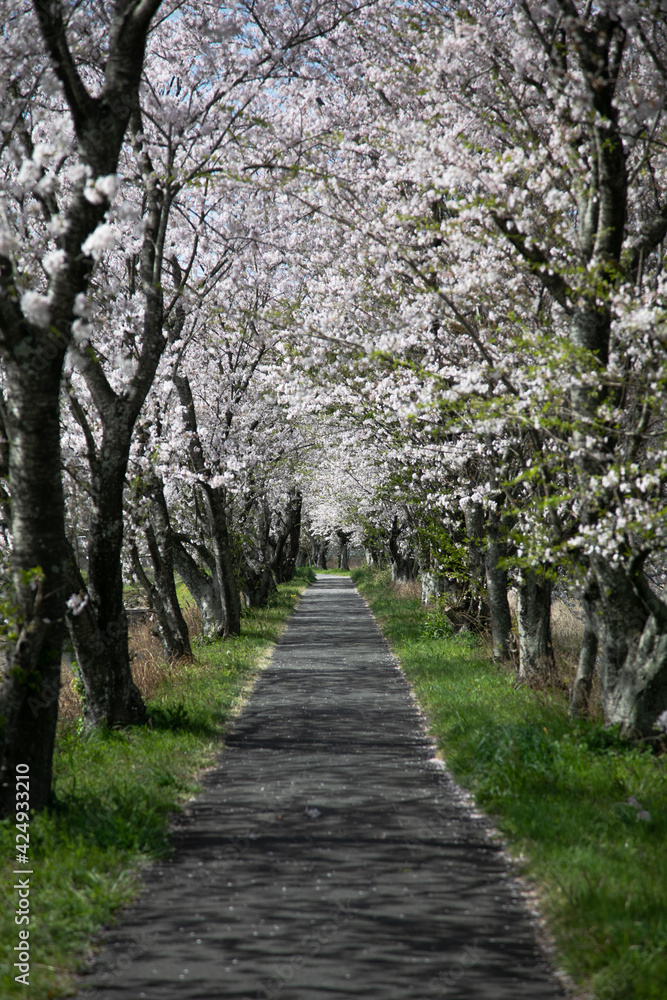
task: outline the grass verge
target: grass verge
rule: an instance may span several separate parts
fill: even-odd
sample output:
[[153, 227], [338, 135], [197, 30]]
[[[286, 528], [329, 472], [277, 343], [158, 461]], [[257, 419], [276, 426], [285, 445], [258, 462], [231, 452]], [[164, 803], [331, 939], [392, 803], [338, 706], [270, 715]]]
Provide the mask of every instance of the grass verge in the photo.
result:
[[514, 674], [492, 665], [470, 635], [446, 636], [416, 596], [403, 597], [391, 586], [387, 574], [359, 570], [351, 575], [372, 609], [430, 722], [431, 730], [456, 780], [471, 790], [480, 806], [491, 816], [526, 874], [536, 885], [542, 909], [557, 945], [560, 964], [581, 987], [580, 997], [593, 995], [597, 1000], [664, 1000], [667, 992], [667, 758], [623, 741], [596, 721], [570, 721], [562, 692], [540, 692], [517, 686]]
[[336, 568], [330, 568], [326, 569], [318, 568], [314, 568], [314, 573], [318, 575], [343, 576], [350, 577], [350, 571]]
[[15, 981], [14, 946], [20, 942], [14, 918], [18, 897], [14, 864], [15, 826], [7, 821], [0, 824], [2, 855], [2, 913], [0, 917], [0, 997], [27, 997], [32, 1000], [71, 996], [75, 988], [73, 974], [84, 969], [93, 935], [136, 895], [142, 866], [170, 852], [169, 819], [197, 789], [197, 773], [214, 763], [226, 727], [243, 699], [312, 575], [308, 569], [298, 571], [295, 580], [280, 586], [267, 607], [245, 611], [240, 637], [198, 646], [198, 662], [174, 666], [148, 702], [150, 726], [100, 732], [87, 737], [78, 736], [74, 719], [59, 724], [54, 765], [55, 804], [52, 809], [31, 817], [30, 835], [30, 976], [28, 989]]

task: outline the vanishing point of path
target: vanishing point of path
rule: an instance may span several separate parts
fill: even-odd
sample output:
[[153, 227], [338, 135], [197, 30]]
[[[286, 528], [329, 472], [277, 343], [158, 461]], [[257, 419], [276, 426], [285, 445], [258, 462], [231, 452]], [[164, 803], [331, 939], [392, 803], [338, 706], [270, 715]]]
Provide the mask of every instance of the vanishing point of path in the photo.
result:
[[350, 997], [378, 1000], [554, 1000], [561, 994], [537, 952], [532, 924], [511, 882], [500, 851], [461, 804], [447, 775], [430, 760], [433, 754], [407, 686], [367, 608], [348, 578], [320, 576], [303, 598], [231, 735], [215, 769], [177, 828], [174, 860], [151, 868], [143, 895], [108, 936], [93, 977], [94, 1000], [339, 1000]]

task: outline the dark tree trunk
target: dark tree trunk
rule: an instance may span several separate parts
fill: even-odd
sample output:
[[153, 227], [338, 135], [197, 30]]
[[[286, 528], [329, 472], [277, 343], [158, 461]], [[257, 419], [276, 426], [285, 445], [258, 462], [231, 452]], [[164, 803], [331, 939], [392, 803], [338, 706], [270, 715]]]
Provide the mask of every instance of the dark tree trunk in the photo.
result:
[[658, 716], [667, 709], [667, 606], [652, 590], [641, 569], [631, 575], [625, 567], [616, 567], [596, 557], [591, 557], [591, 567], [597, 586], [591, 590], [592, 623], [598, 640], [598, 661], [603, 709], [606, 723], [620, 725], [623, 735], [648, 737], [654, 734], [653, 726]]
[[268, 503], [262, 501], [257, 510], [253, 529], [242, 553], [242, 594], [246, 607], [260, 607], [265, 605], [270, 595], [276, 588], [275, 580], [271, 569], [270, 544], [271, 512]]
[[239, 635], [241, 628], [241, 614], [240, 595], [235, 565], [232, 555], [225, 502], [225, 492], [221, 487], [214, 488], [205, 484], [202, 488], [205, 508], [211, 528], [210, 540], [213, 550], [215, 560], [216, 574], [225, 615], [225, 633], [229, 635]]
[[[89, 726], [104, 724], [111, 726], [143, 723], [147, 718], [142, 698], [132, 678], [128, 646], [128, 627], [123, 595], [122, 555], [123, 537], [123, 494], [132, 433], [111, 434], [103, 441], [102, 454], [108, 456], [100, 462], [93, 486], [93, 511], [89, 535], [87, 588], [95, 615], [103, 655], [96, 651], [92, 658], [86, 645], [77, 638], [77, 627], [71, 614], [67, 617], [85, 690], [84, 717]], [[107, 665], [101, 673], [102, 663]]]
[[588, 710], [598, 650], [598, 641], [592, 622], [587, 619], [584, 632], [577, 673], [570, 694], [569, 713], [571, 717], [577, 718], [586, 714]]
[[[77, 184], [68, 204], [57, 205], [47, 193], [40, 199], [47, 216], [60, 211], [63, 224], [57, 242], [64, 255], [63, 263], [49, 278], [50, 317], [47, 331], [25, 321], [20, 308], [20, 291], [16, 286], [15, 262], [0, 254], [0, 346], [6, 370], [6, 411], [4, 419], [9, 441], [9, 483], [12, 507], [12, 567], [17, 637], [8, 649], [8, 664], [0, 688], [0, 810], [14, 805], [11, 786], [16, 760], [30, 765], [31, 808], [41, 809], [49, 798], [66, 596], [67, 557], [62, 489], [60, 478], [59, 397], [62, 363], [70, 338], [75, 296], [88, 288], [91, 260], [80, 250], [87, 236], [96, 228], [110, 205], [104, 197], [95, 205], [85, 197], [84, 182]], [[78, 56], [69, 50], [63, 4], [55, 2], [33, 5], [44, 46], [63, 88], [75, 128], [80, 163], [90, 169], [91, 178], [114, 174], [132, 108], [137, 107], [147, 31], [161, 0], [150, 0], [131, 9], [114, 8], [108, 30], [108, 48], [103, 81], [92, 98], [77, 71]], [[25, 122], [30, 118], [30, 105], [19, 113]]]
[[338, 561], [338, 567], [340, 570], [349, 571], [349, 542], [350, 536], [345, 532], [338, 530], [337, 535], [339, 544]]
[[[162, 276], [164, 241], [170, 208], [170, 195], [158, 185], [146, 154], [142, 152], [138, 157], [146, 191], [146, 217], [140, 260], [140, 280], [143, 300], [142, 335], [136, 371], [125, 392], [118, 392], [113, 389], [95, 352], [82, 352], [79, 366], [102, 424], [102, 443], [98, 448], [84, 409], [70, 388], [71, 408], [85, 435], [91, 474], [92, 511], [89, 536], [87, 588], [91, 599], [85, 616], [90, 626], [94, 615], [98, 634], [96, 640], [70, 614], [68, 622], [84, 687], [84, 718], [88, 726], [103, 724], [111, 726], [143, 723], [146, 718], [145, 707], [131, 674], [128, 645], [128, 626], [123, 600], [122, 551], [124, 533], [123, 496], [134, 427], [151, 386], [165, 345]], [[134, 121], [135, 135], [140, 124]]]
[[298, 568], [302, 568], [310, 565], [307, 550], [300, 546], [296, 559], [295, 566]]
[[170, 658], [192, 658], [192, 653], [188, 628], [182, 613], [177, 594], [174, 571], [174, 544], [168, 509], [164, 496], [162, 482], [158, 481], [152, 493], [153, 499], [150, 510], [150, 522], [147, 527], [146, 537], [154, 572], [155, 588], [158, 601], [154, 603], [166, 656]]
[[202, 619], [202, 634], [208, 638], [220, 638], [226, 634], [226, 625], [224, 609], [219, 589], [216, 585], [214, 574], [208, 574], [201, 569], [195, 560], [179, 539], [174, 538], [173, 543], [174, 564], [176, 571], [184, 581], [198, 608]]
[[[617, 562], [602, 555], [594, 554], [589, 557], [590, 584], [587, 588], [587, 599], [591, 609], [590, 621], [597, 639], [597, 663], [600, 677], [602, 705], [606, 724], [619, 725], [623, 736], [645, 738], [655, 735], [654, 724], [658, 716], [667, 709], [667, 604], [651, 589], [639, 557]], [[588, 529], [595, 530], [601, 513], [614, 512], [618, 501], [613, 495], [589, 497], [587, 485], [591, 474], [599, 472], [599, 459], [587, 453], [586, 434], [597, 418], [597, 409], [602, 401], [594, 391], [583, 388], [573, 394], [573, 403], [581, 424], [573, 437], [581, 453], [578, 471], [582, 498], [581, 520]], [[577, 345], [590, 349], [597, 342], [597, 355], [606, 361], [608, 341], [603, 335], [609, 326], [609, 316], [598, 312], [587, 323], [585, 315], [578, 315], [575, 325]], [[612, 435], [600, 445], [600, 450], [609, 452], [614, 440]]]
[[[132, 677], [129, 661], [127, 616], [121, 599], [117, 618], [106, 621], [104, 631], [100, 626], [100, 617], [93, 606], [91, 597], [78, 613], [68, 612], [67, 623], [75, 654], [78, 672], [83, 685], [83, 715], [86, 726], [140, 724], [146, 720], [145, 707]], [[71, 547], [68, 568], [68, 589], [82, 597], [86, 596], [86, 586], [76, 563]], [[123, 658], [119, 666], [117, 658], [119, 654]]]
[[476, 632], [487, 631], [490, 621], [486, 590], [486, 570], [484, 513], [481, 503], [469, 499], [463, 509], [465, 526], [468, 569], [467, 590], [456, 607], [449, 609], [448, 616], [453, 622], [457, 616], [462, 620], [467, 619], [466, 626]]
[[72, 398], [73, 411], [87, 435], [89, 464], [91, 469], [91, 497], [92, 503], [88, 550], [88, 570], [86, 583], [76, 569], [76, 589], [89, 594], [89, 603], [82, 614], [68, 613], [67, 621], [84, 690], [83, 709], [86, 727], [140, 724], [146, 720], [145, 706], [132, 677], [128, 646], [128, 624], [124, 605], [121, 555], [124, 535], [123, 514], [123, 494], [133, 426], [139, 409], [137, 402], [119, 398], [112, 391], [91, 359], [89, 368], [84, 368], [84, 373], [93, 387], [103, 424], [102, 446], [97, 450], [83, 408]]
[[164, 562], [152, 527], [149, 523], [146, 530], [147, 540], [155, 581], [153, 582], [144, 568], [136, 543], [131, 543], [130, 552], [133, 569], [136, 577], [146, 596], [148, 606], [154, 611], [157, 618], [159, 632], [165, 656], [168, 661], [184, 658], [192, 658], [188, 629], [179, 606], [172, 567], [171, 578], [166, 578]]
[[276, 589], [274, 577], [268, 565], [258, 565], [255, 569], [246, 565], [242, 592], [247, 607], [262, 607], [266, 604], [270, 596]]
[[[611, 390], [598, 388], [608, 381], [615, 383], [615, 371], [608, 380], [612, 319], [611, 298], [620, 283], [637, 284], [641, 262], [664, 241], [667, 231], [667, 215], [663, 209], [641, 224], [639, 232], [624, 249], [629, 212], [627, 151], [619, 120], [616, 89], [623, 74], [618, 72], [619, 57], [629, 42], [627, 30], [617, 18], [599, 17], [596, 33], [584, 34], [578, 31], [572, 48], [584, 70], [597, 62], [596, 86], [590, 90], [590, 134], [596, 150], [596, 161], [590, 184], [579, 191], [580, 244], [587, 254], [586, 269], [592, 278], [591, 287], [583, 294], [579, 291], [571, 322], [571, 339], [588, 363], [584, 376], [571, 394], [575, 425], [573, 439], [577, 460], [582, 525], [594, 533], [601, 515], [618, 511], [616, 491], [591, 495], [589, 478], [618, 460], [616, 431], [605, 425], [606, 416], [599, 410]], [[607, 724], [619, 724], [624, 735], [651, 737], [656, 718], [667, 708], [667, 606], [651, 589], [643, 570], [640, 554], [620, 562], [596, 553], [590, 557], [592, 625], [596, 633], [603, 709]], [[590, 433], [597, 433], [592, 449], [588, 444]]]
[[290, 506], [290, 531], [286, 547], [284, 559], [284, 570], [285, 580], [289, 580], [293, 579], [301, 544], [301, 532], [302, 522], [301, 517], [302, 513], [303, 499], [301, 493], [297, 491], [292, 500]]
[[[232, 547], [225, 503], [226, 495], [223, 487], [214, 487], [203, 481], [200, 486], [204, 510], [208, 525], [209, 542], [214, 556], [216, 585], [219, 589], [224, 615], [224, 634], [237, 636], [240, 632], [240, 593]], [[207, 475], [201, 441], [198, 434], [196, 413], [190, 384], [187, 377], [175, 374], [174, 381], [183, 410], [184, 422], [190, 436], [189, 455], [192, 468], [204, 479]]]
[[289, 502], [285, 524], [276, 542], [275, 552], [272, 562], [272, 567], [277, 583], [286, 582], [293, 579], [300, 538], [302, 499], [301, 495], [298, 491]]
[[388, 544], [391, 568], [391, 577], [393, 582], [400, 585], [415, 580], [417, 571], [416, 560], [412, 554], [402, 552], [399, 544], [400, 530], [400, 525], [397, 517], [395, 516], [392, 523]]
[[507, 554], [507, 547], [501, 537], [501, 529], [497, 516], [490, 513], [487, 523], [487, 542], [485, 559], [486, 569], [486, 584], [492, 635], [493, 659], [499, 662], [509, 660], [511, 653], [512, 624], [507, 594], [508, 588], [507, 570], [498, 565]]
[[519, 655], [519, 677], [526, 680], [542, 678], [550, 679], [554, 677], [555, 670], [551, 631], [551, 598], [552, 584], [533, 570], [524, 570], [524, 582], [519, 586], [518, 615]]
[[327, 568], [327, 558], [328, 546], [325, 540], [318, 539], [314, 539], [312, 545], [311, 564], [319, 569], [326, 570]]
[[66, 585], [66, 557], [64, 531], [64, 512], [60, 465], [59, 424], [60, 368], [63, 354], [56, 353], [42, 370], [25, 368], [6, 357], [6, 389], [8, 400], [3, 422], [9, 445], [7, 474], [9, 483], [12, 538], [10, 627], [16, 638], [10, 636], [0, 690], [0, 815], [7, 816], [16, 810], [16, 765], [27, 765], [30, 770], [30, 808], [41, 809], [46, 805], [50, 794], [53, 745], [57, 718]]
[[[590, 622], [596, 636], [602, 705], [606, 724], [618, 724], [626, 737], [649, 737], [654, 734], [654, 722], [667, 707], [667, 604], [651, 590], [639, 558], [616, 562], [602, 555], [594, 554], [589, 557], [589, 584], [587, 588], [587, 602], [591, 608]], [[598, 419], [598, 409], [606, 397], [585, 384], [573, 391], [573, 408], [577, 417], [574, 440], [579, 452], [578, 471], [581, 497], [581, 521], [588, 529], [595, 530], [600, 516], [618, 508], [614, 492], [590, 497], [588, 486], [590, 475], [599, 473], [601, 453], [613, 464], [615, 436], [611, 432], [599, 445], [599, 453], [592, 455], [587, 443], [587, 435]], [[607, 363], [611, 320], [609, 309], [598, 309], [595, 300], [581, 305], [572, 322], [572, 336], [577, 346], [595, 355], [595, 366]]]

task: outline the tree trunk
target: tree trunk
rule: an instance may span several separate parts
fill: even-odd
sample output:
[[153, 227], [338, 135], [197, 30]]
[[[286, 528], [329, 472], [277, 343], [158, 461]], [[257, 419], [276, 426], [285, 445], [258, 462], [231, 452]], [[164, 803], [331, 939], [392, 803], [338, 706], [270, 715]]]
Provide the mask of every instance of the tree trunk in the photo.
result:
[[262, 607], [266, 604], [272, 592], [276, 590], [275, 580], [268, 565], [264, 564], [252, 567], [246, 563], [242, 593], [247, 607]]
[[293, 579], [300, 549], [301, 533], [301, 520], [303, 500], [301, 493], [297, 491], [292, 500], [290, 506], [290, 531], [284, 555], [283, 570], [285, 582]]
[[232, 555], [225, 504], [225, 494], [222, 488], [214, 488], [204, 484], [201, 489], [210, 527], [210, 539], [215, 559], [216, 575], [225, 616], [225, 635], [239, 635], [241, 630], [240, 610], [240, 595], [235, 566]]
[[570, 694], [569, 711], [570, 717], [577, 718], [585, 715], [588, 709], [598, 650], [598, 642], [594, 627], [587, 617], [579, 660], [577, 673]]
[[154, 603], [166, 656], [170, 658], [192, 658], [192, 653], [188, 628], [182, 613], [177, 594], [174, 572], [174, 546], [172, 530], [162, 482], [158, 479], [152, 490], [152, 501], [150, 509], [150, 520], [146, 534], [149, 552], [153, 566], [158, 603]]
[[295, 568], [302, 568], [310, 565], [307, 549], [300, 547], [296, 557]]
[[[262, 501], [257, 507], [254, 530], [245, 532], [247, 539], [243, 549], [241, 558], [242, 568], [242, 580], [241, 591], [246, 607], [260, 607], [266, 604], [270, 594], [277, 588], [271, 568], [270, 547], [271, 510], [267, 501]], [[257, 503], [255, 499], [253, 506]]]
[[428, 540], [424, 540], [421, 549], [420, 562], [421, 604], [427, 604], [440, 598], [447, 594], [455, 594], [458, 589], [451, 578], [443, 572], [441, 562], [434, 553], [432, 545]]
[[272, 567], [277, 583], [287, 582], [293, 578], [300, 539], [302, 499], [301, 495], [298, 491], [289, 501], [285, 524], [277, 539], [274, 557], [272, 561]]
[[468, 578], [467, 591], [456, 608], [449, 609], [454, 615], [458, 612], [461, 618], [467, 614], [468, 620], [467, 626], [477, 632], [487, 631], [490, 621], [486, 590], [485, 528], [483, 507], [480, 502], [469, 499], [462, 504], [465, 524], [468, 570]]
[[597, 587], [591, 590], [592, 622], [598, 641], [602, 704], [606, 723], [620, 725], [622, 734], [629, 737], [648, 737], [654, 734], [653, 726], [658, 716], [667, 709], [667, 608], [662, 600], [652, 591], [642, 569], [631, 575], [627, 568], [614, 566], [599, 557], [591, 557], [591, 566]]
[[383, 560], [381, 551], [371, 546], [365, 546], [364, 548], [366, 565], [371, 568], [378, 569], [382, 568]]
[[[126, 475], [135, 424], [153, 382], [160, 359], [167, 343], [163, 330], [164, 317], [162, 275], [164, 240], [171, 202], [170, 195], [156, 180], [146, 154], [139, 155], [139, 166], [145, 183], [146, 213], [140, 257], [140, 274], [143, 308], [139, 357], [133, 378], [123, 391], [116, 391], [108, 381], [99, 358], [93, 350], [81, 353], [79, 367], [102, 423], [102, 442], [98, 448], [84, 409], [70, 386], [71, 408], [85, 435], [91, 474], [92, 510], [89, 537], [87, 588], [90, 596], [85, 628], [70, 615], [68, 622], [85, 690], [84, 717], [87, 726], [102, 724], [111, 726], [143, 723], [146, 718], [145, 707], [131, 674], [128, 645], [128, 628], [123, 599], [122, 551], [124, 533], [123, 502]], [[94, 614], [98, 634], [95, 639], [90, 633]]]
[[202, 634], [208, 638], [219, 638], [225, 635], [226, 625], [224, 610], [219, 589], [216, 584], [213, 576], [204, 572], [179, 539], [174, 538], [173, 545], [174, 566], [176, 571], [183, 580], [198, 607], [202, 620]]
[[[638, 557], [633, 561], [625, 554], [618, 563], [600, 553], [589, 556], [590, 584], [587, 588], [591, 623], [597, 637], [602, 706], [606, 723], [619, 725], [623, 735], [629, 737], [651, 737], [656, 718], [667, 709], [667, 605], [650, 587]], [[587, 442], [587, 435], [598, 419], [598, 410], [605, 396], [585, 383], [573, 392], [573, 407], [579, 419], [573, 439], [579, 453], [578, 470], [581, 497], [581, 522], [588, 530], [595, 530], [601, 514], [615, 513], [617, 502], [613, 490], [591, 497], [589, 489], [590, 476], [599, 473], [601, 452], [613, 466], [615, 437], [611, 432], [599, 445], [598, 454], [592, 454]], [[588, 309], [581, 307], [573, 322], [573, 338], [578, 346], [595, 353], [597, 360], [607, 362], [610, 320], [609, 310], [595, 309], [592, 304]]]
[[314, 539], [312, 545], [311, 564], [319, 569], [326, 570], [327, 568], [327, 551], [328, 547], [326, 541], [319, 539]]
[[416, 565], [414, 557], [411, 554], [402, 552], [399, 544], [400, 528], [398, 518], [395, 516], [392, 523], [388, 544], [391, 568], [391, 578], [394, 583], [398, 585], [413, 581], [416, 577]]
[[[128, 646], [128, 626], [123, 597], [123, 582], [121, 557], [124, 533], [123, 516], [123, 496], [133, 423], [132, 410], [124, 400], [118, 400], [117, 405], [102, 407], [103, 425], [102, 446], [96, 454], [89, 446], [92, 506], [89, 533], [87, 578], [85, 584], [78, 569], [70, 571], [74, 590], [89, 594], [89, 602], [81, 614], [68, 613], [67, 622], [84, 688], [83, 716], [87, 727], [140, 724], [146, 721], [145, 706], [132, 677]], [[70, 560], [74, 561], [74, 552], [70, 548]]]
[[[214, 487], [203, 481], [200, 486], [204, 510], [208, 523], [208, 535], [215, 562], [215, 583], [219, 589], [224, 613], [224, 634], [235, 635], [240, 634], [240, 594], [232, 548], [225, 505], [226, 495], [223, 487]], [[174, 375], [173, 380], [182, 406], [185, 426], [190, 436], [188, 451], [192, 467], [203, 479], [207, 474], [203, 454], [203, 450], [197, 427], [197, 418], [190, 383], [186, 376]]]
[[145, 594], [149, 607], [155, 612], [164, 653], [168, 661], [184, 658], [192, 658], [188, 627], [184, 619], [178, 603], [172, 565], [170, 577], [166, 569], [153, 528], [149, 523], [146, 530], [147, 541], [156, 582], [151, 580], [143, 566], [136, 543], [132, 542], [130, 549], [130, 554], [134, 572]]
[[[590, 621], [597, 637], [602, 706], [606, 723], [619, 725], [623, 735], [629, 737], [651, 737], [656, 718], [667, 708], [667, 605], [651, 589], [640, 562], [627, 558], [616, 562], [600, 553], [589, 556], [590, 584], [587, 588], [587, 598], [591, 608]], [[591, 454], [586, 435], [598, 419], [598, 410], [605, 396], [585, 383], [572, 392], [573, 406], [579, 420], [574, 433], [574, 441], [579, 453], [578, 470], [581, 497], [581, 522], [588, 529], [595, 530], [601, 514], [614, 513], [618, 503], [613, 491], [591, 497], [588, 484], [591, 475], [599, 473], [601, 452], [613, 465], [615, 437], [610, 433], [599, 445], [599, 454]], [[581, 307], [573, 320], [572, 335], [576, 345], [595, 354], [598, 362], [607, 363], [610, 322], [609, 309], [601, 310], [590, 304], [587, 308]]]
[[129, 661], [127, 617], [122, 598], [122, 584], [112, 578], [103, 592], [104, 604], [96, 606], [94, 602], [100, 595], [95, 586], [96, 581], [89, 570], [87, 585], [83, 580], [70, 546], [68, 568], [68, 590], [89, 600], [82, 609], [68, 611], [67, 623], [83, 688], [83, 716], [86, 727], [91, 728], [101, 725], [116, 726], [143, 724], [146, 720], [146, 710], [140, 693], [133, 680]]
[[493, 659], [498, 662], [507, 661], [511, 655], [511, 644], [512, 624], [507, 594], [508, 586], [507, 570], [498, 565], [507, 554], [505, 543], [501, 540], [499, 520], [495, 514], [490, 514], [487, 521], [487, 542], [485, 560], [487, 596], [491, 623]]
[[441, 576], [430, 570], [422, 569], [420, 574], [421, 590], [421, 600], [422, 604], [427, 604], [438, 599], [446, 592], [448, 582], [446, 578]]
[[6, 611], [10, 632], [0, 691], [0, 815], [7, 816], [16, 811], [16, 767], [23, 764], [29, 768], [31, 808], [42, 809], [48, 802], [51, 783], [53, 745], [57, 718], [66, 587], [66, 557], [64, 531], [64, 508], [61, 481], [59, 430], [59, 406], [61, 353], [57, 352], [42, 370], [21, 366], [5, 355], [7, 408], [3, 418], [9, 446], [7, 471], [11, 498], [11, 605]]
[[524, 582], [519, 587], [518, 615], [519, 653], [519, 677], [526, 680], [550, 678], [554, 675], [554, 660], [551, 636], [551, 583], [533, 570], [524, 570]]
[[340, 570], [349, 571], [349, 535], [345, 532], [338, 530], [337, 535], [339, 543], [338, 562], [338, 567]]
[[[72, 196], [57, 207], [47, 195], [39, 197], [47, 213], [59, 211], [62, 224], [57, 242], [64, 259], [49, 277], [49, 321], [45, 329], [26, 322], [20, 307], [20, 292], [30, 286], [20, 274], [17, 288], [16, 263], [0, 254], [0, 346], [5, 365], [6, 413], [4, 421], [9, 441], [9, 479], [12, 507], [12, 569], [17, 638], [8, 650], [7, 667], [0, 688], [0, 810], [15, 805], [12, 786], [17, 761], [30, 766], [31, 808], [42, 808], [49, 796], [63, 634], [67, 562], [62, 487], [60, 478], [59, 399], [62, 362], [70, 339], [75, 297], [88, 289], [92, 259], [80, 249], [110, 208], [106, 198], [86, 199], [83, 183], [76, 182]], [[119, 154], [131, 111], [137, 105], [147, 32], [161, 0], [150, 0], [129, 11], [119, 6], [110, 15], [104, 76], [93, 99], [75, 68], [79, 57], [70, 52], [62, 3], [34, 4], [42, 41], [69, 105], [76, 134], [79, 161], [92, 179], [116, 173]], [[24, 121], [31, 119], [30, 104], [20, 112]]]
[[480, 502], [469, 499], [462, 506], [464, 515], [468, 564], [468, 571], [472, 593], [476, 598], [484, 592], [485, 584], [485, 572], [486, 566], [484, 550], [485, 529], [483, 508]]
[[[665, 239], [666, 218], [655, 218], [644, 234], [638, 258], [623, 252], [629, 217], [627, 148], [621, 131], [616, 96], [619, 45], [627, 44], [627, 29], [614, 18], [599, 18], [597, 34], [588, 38], [577, 31], [577, 45], [581, 66], [598, 62], [596, 86], [589, 91], [595, 115], [591, 117], [591, 130], [596, 150], [596, 167], [587, 190], [584, 186], [578, 196], [594, 211], [579, 212], [581, 220], [580, 245], [588, 249], [586, 269], [592, 280], [588, 289], [578, 293], [570, 327], [571, 340], [589, 362], [578, 385], [572, 390], [572, 409], [575, 421], [573, 440], [577, 461], [582, 525], [594, 533], [601, 515], [613, 514], [619, 509], [615, 489], [591, 493], [590, 478], [618, 461], [616, 430], [607, 426], [601, 407], [612, 390], [606, 388], [612, 325], [611, 298], [621, 282], [635, 283], [640, 260]], [[652, 591], [642, 568], [641, 552], [632, 557], [621, 550], [619, 562], [596, 552], [590, 556], [592, 623], [597, 637], [602, 700], [606, 723], [620, 725], [623, 735], [649, 737], [656, 719], [667, 707], [667, 605]], [[591, 434], [596, 434], [592, 447], [588, 444]]]

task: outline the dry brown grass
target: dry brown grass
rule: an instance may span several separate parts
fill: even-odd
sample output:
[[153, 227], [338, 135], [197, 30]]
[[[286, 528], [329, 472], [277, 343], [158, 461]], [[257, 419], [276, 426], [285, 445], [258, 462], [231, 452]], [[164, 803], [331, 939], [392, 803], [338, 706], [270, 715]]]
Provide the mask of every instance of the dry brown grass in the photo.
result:
[[[557, 669], [562, 682], [571, 690], [577, 671], [584, 630], [584, 621], [561, 601], [557, 600], [552, 603], [552, 636]], [[602, 709], [600, 679], [597, 669], [594, 675], [587, 713], [589, 717], [601, 718], [603, 714]]]
[[81, 713], [80, 700], [74, 689], [74, 676], [71, 668], [64, 658], [61, 661], [61, 686], [59, 696], [59, 705], [58, 714], [60, 720], [70, 721], [78, 718]]
[[552, 638], [557, 666], [562, 676], [574, 680], [577, 669], [584, 631], [584, 622], [574, 611], [559, 599], [552, 602], [551, 613]]
[[[151, 699], [166, 679], [176, 680], [191, 668], [187, 660], [166, 662], [161, 642], [158, 636], [154, 615], [145, 620], [130, 626], [129, 639], [129, 648], [133, 678], [144, 700]], [[64, 658], [61, 664], [61, 687], [59, 699], [59, 719], [67, 721], [77, 719], [81, 713], [80, 699], [75, 689], [75, 679], [71, 668]], [[201, 630], [201, 619], [195, 604], [184, 608], [184, 616], [190, 632], [191, 641], [197, 637]]]
[[397, 596], [402, 599], [411, 600], [421, 600], [421, 584], [419, 580], [415, 580], [400, 584], [394, 584], [393, 588]]

